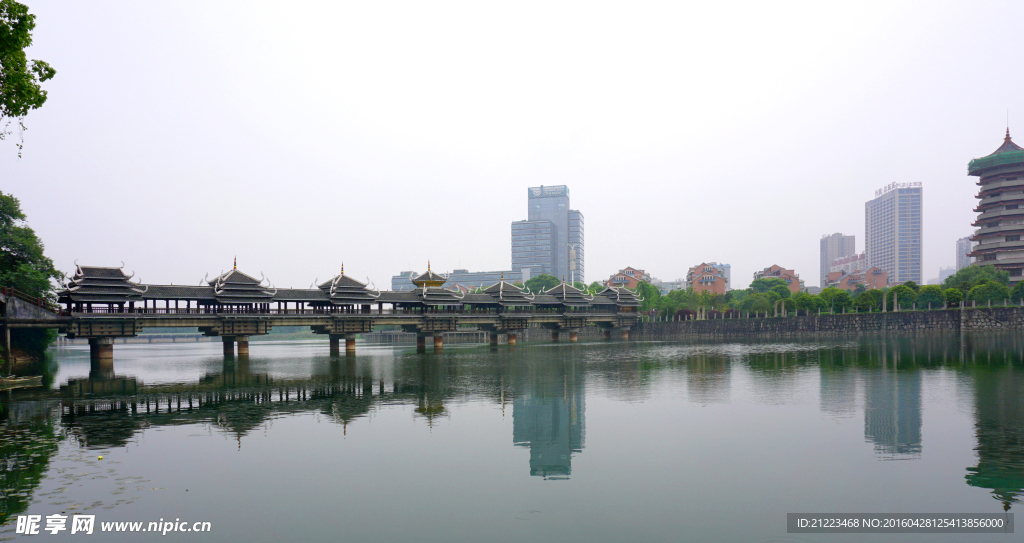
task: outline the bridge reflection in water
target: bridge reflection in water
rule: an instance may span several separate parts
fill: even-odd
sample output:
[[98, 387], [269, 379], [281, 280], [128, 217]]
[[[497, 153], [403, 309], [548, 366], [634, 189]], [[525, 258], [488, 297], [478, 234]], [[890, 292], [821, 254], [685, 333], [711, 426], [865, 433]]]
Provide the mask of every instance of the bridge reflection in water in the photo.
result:
[[[450, 403], [480, 399], [512, 410], [511, 446], [529, 448], [529, 474], [555, 480], [572, 475], [572, 459], [586, 447], [586, 393], [595, 388], [627, 401], [645, 397], [657, 374], [678, 374], [691, 402], [710, 405], [728, 403], [738, 367], [766, 402], [779, 401], [814, 380], [819, 412], [837, 418], [864, 417], [851, 427], [870, 443], [878, 460], [920, 461], [925, 442], [921, 438], [926, 411], [922, 395], [929, 372], [943, 371], [959, 380], [973, 413], [976, 462], [956, 467], [967, 486], [985, 489], [1008, 510], [1024, 490], [1024, 382], [1021, 378], [1024, 343], [1021, 339], [922, 337], [872, 340], [830, 346], [787, 344], [737, 346], [606, 345], [598, 358], [586, 347], [534, 348], [534, 357], [513, 350], [479, 348], [441, 354], [398, 354], [383, 372], [367, 361], [369, 356], [318, 357], [307, 377], [283, 378], [252, 370], [259, 365], [245, 356], [217, 360], [220, 368], [187, 383], [147, 385], [138, 379], [97, 372], [84, 379], [71, 379], [55, 392], [0, 395], [0, 465], [15, 468], [0, 472], [4, 489], [11, 489], [0, 517], [25, 509], [29, 493], [39, 482], [62, 434], [90, 447], [122, 447], [147, 429], [167, 425], [206, 425], [244, 445], [247, 436], [266, 427], [271, 418], [312, 412], [351, 431], [378, 409], [406, 409], [417, 419], [430, 426], [449, 414]], [[557, 356], [538, 356], [537, 350], [557, 351]], [[666, 360], [658, 350], [676, 353]]]

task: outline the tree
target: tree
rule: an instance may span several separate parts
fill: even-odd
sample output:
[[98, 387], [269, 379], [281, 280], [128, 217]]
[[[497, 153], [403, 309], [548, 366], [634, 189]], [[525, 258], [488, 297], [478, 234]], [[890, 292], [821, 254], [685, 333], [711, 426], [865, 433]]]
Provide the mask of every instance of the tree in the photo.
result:
[[[11, 195], [0, 192], [0, 286], [12, 287], [31, 296], [46, 299], [52, 302], [56, 300], [52, 282], [59, 279], [61, 275], [54, 267], [52, 261], [44, 255], [44, 245], [26, 223], [26, 217], [21, 210], [19, 200]], [[37, 354], [42, 353], [56, 336], [56, 331], [41, 329], [14, 329], [11, 333], [12, 346]]]
[[955, 307], [960, 305], [965, 299], [963, 292], [959, 288], [951, 287], [942, 291], [945, 302], [947, 307]]
[[549, 274], [540, 274], [526, 281], [525, 285], [532, 293], [540, 293], [556, 286], [562, 282], [557, 278]]
[[48, 63], [38, 60], [28, 61], [24, 50], [32, 44], [31, 32], [35, 27], [35, 16], [29, 13], [27, 6], [11, 0], [0, 0], [0, 140], [4, 140], [11, 132], [10, 127], [12, 120], [16, 121], [19, 133], [18, 152], [20, 158], [23, 145], [24, 118], [30, 110], [38, 108], [44, 104], [47, 98], [47, 92], [41, 88], [40, 84], [54, 77], [56, 72]]
[[920, 287], [916, 282], [912, 281], [908, 281], [904, 283], [903, 284], [912, 290], [916, 293], [919, 292]]
[[780, 285], [776, 285], [771, 288], [770, 291], [775, 293], [780, 297], [778, 298], [786, 299], [790, 298], [792, 293], [791, 292], [788, 285], [784, 284]]
[[810, 313], [822, 309], [827, 309], [827, 305], [824, 300], [820, 295], [812, 295], [804, 292], [800, 292], [793, 295], [792, 299], [795, 303], [797, 309], [804, 310]]
[[916, 302], [919, 308], [926, 309], [930, 307], [933, 309], [943, 308], [945, 301], [941, 287], [937, 285], [927, 285], [919, 288]]
[[765, 313], [772, 309], [773, 302], [767, 293], [752, 293], [745, 298], [740, 309], [742, 311]]
[[1010, 292], [1010, 298], [1013, 303], [1019, 304], [1024, 297], [1024, 281], [1019, 281], [1013, 288]]
[[871, 289], [863, 292], [854, 297], [853, 302], [854, 306], [861, 310], [868, 309], [866, 310], [880, 309], [882, 305], [883, 293], [881, 290], [875, 289]]
[[980, 304], [992, 302], [995, 303], [1002, 303], [1011, 296], [1009, 290], [1005, 285], [994, 280], [990, 280], [980, 284], [970, 289], [967, 298], [970, 301]]
[[862, 283], [857, 283], [852, 292], [851, 296], [855, 298], [857, 296], [868, 290], [866, 284]]
[[896, 309], [895, 303], [898, 303], [900, 308], [907, 309], [911, 308], [916, 301], [917, 293], [910, 287], [905, 284], [901, 284], [888, 289], [886, 293], [886, 306], [890, 309]]
[[643, 298], [640, 308], [641, 311], [648, 311], [652, 309], [656, 310], [660, 308], [660, 300], [661, 296], [658, 288], [644, 281], [638, 282], [637, 291], [637, 295]]
[[774, 277], [762, 278], [753, 280], [748, 288], [753, 292], [758, 293], [765, 293], [777, 286], [785, 287], [788, 291], [788, 284], [780, 278]]
[[821, 300], [823, 309], [827, 309], [833, 312], [842, 312], [843, 308], [848, 308], [853, 306], [853, 300], [849, 292], [835, 287], [829, 287], [822, 290], [818, 296]]
[[604, 290], [606, 287], [594, 280], [588, 287], [588, 292], [595, 294]]
[[998, 269], [993, 266], [983, 266], [975, 264], [964, 268], [958, 271], [954, 274], [946, 278], [942, 285], [943, 290], [950, 288], [958, 288], [966, 296], [971, 289], [987, 281], [993, 280], [1003, 285], [1009, 285], [1009, 275], [1007, 271]]

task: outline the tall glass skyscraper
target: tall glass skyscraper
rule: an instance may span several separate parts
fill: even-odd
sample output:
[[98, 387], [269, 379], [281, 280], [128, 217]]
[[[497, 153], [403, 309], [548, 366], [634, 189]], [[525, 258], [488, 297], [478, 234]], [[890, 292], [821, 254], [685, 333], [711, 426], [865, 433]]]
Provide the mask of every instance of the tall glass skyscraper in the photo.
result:
[[900, 283], [912, 281], [922, 285], [922, 194], [923, 188], [920, 182], [914, 183], [893, 183], [876, 192], [876, 198], [865, 203], [865, 249], [868, 267], [876, 266], [887, 272], [890, 283]]
[[584, 281], [584, 219], [581, 211], [569, 209], [569, 189], [565, 186], [541, 186], [528, 188], [528, 220], [512, 222], [512, 270], [522, 273], [524, 280], [542, 273], [549, 274], [570, 281], [574, 277], [576, 281]]
[[847, 236], [840, 233], [835, 233], [831, 235], [823, 235], [820, 242], [820, 281], [819, 285], [823, 288], [827, 287], [827, 277], [833, 261], [837, 259], [856, 255], [855, 244], [855, 236], [851, 235]]

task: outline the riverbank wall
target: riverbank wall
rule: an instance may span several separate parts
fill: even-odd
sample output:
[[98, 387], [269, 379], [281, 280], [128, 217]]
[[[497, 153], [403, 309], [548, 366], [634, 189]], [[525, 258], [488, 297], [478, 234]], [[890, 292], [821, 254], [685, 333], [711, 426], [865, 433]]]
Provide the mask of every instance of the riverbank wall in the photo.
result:
[[791, 337], [821, 335], [849, 335], [891, 333], [898, 334], [933, 333], [949, 333], [1024, 330], [1024, 307], [994, 307], [944, 310], [797, 316], [758, 318], [705, 320], [674, 322], [641, 322], [630, 331], [630, 340], [657, 340], [744, 337]]

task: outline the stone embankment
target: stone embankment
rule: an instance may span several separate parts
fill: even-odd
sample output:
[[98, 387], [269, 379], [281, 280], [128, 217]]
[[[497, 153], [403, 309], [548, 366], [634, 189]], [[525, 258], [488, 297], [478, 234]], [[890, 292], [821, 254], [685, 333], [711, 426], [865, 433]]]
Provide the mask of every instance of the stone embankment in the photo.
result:
[[656, 340], [741, 337], [794, 337], [806, 335], [848, 335], [886, 333], [908, 334], [928, 332], [954, 333], [984, 331], [1024, 330], [1024, 307], [994, 307], [925, 311], [915, 311], [876, 313], [861, 313], [760, 318], [704, 320], [676, 322], [644, 322], [637, 325], [630, 333], [631, 340]]

